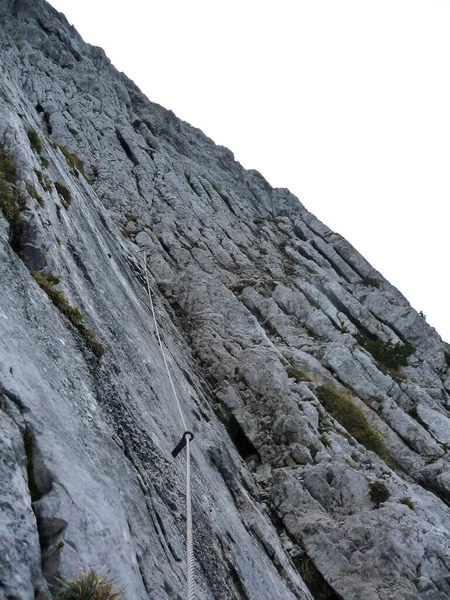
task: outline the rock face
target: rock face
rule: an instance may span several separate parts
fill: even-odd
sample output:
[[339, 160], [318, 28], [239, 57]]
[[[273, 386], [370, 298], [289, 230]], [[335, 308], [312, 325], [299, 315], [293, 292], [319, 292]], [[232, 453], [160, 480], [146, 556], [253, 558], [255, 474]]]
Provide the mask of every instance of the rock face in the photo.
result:
[[75, 578], [83, 567], [114, 576], [128, 600], [182, 599], [185, 594], [184, 452], [176, 460], [170, 455], [183, 430], [158, 345], [145, 286], [143, 265], [146, 260], [164, 347], [188, 426], [194, 432], [192, 477], [197, 599], [443, 600], [450, 597], [450, 399], [449, 348], [423, 318], [348, 242], [321, 223], [286, 189], [272, 189], [258, 172], [244, 170], [227, 151], [158, 105], [152, 104], [126, 76], [116, 71], [101, 49], [85, 44], [65, 18], [41, 0], [0, 0], [0, 206], [0, 400], [0, 598], [25, 600], [51, 597], [59, 579]]

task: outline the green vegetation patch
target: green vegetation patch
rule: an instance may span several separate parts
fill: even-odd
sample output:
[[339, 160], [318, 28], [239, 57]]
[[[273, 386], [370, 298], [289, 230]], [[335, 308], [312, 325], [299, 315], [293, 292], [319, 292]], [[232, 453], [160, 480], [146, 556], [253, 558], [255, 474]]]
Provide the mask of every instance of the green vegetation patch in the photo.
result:
[[125, 227], [124, 227], [120, 229], [122, 235], [127, 239], [132, 239], [136, 232]]
[[56, 143], [54, 145], [61, 151], [65, 158], [68, 164], [71, 168], [76, 170], [82, 174], [85, 180], [89, 182], [89, 179], [85, 172], [84, 167], [84, 163], [77, 155], [73, 153], [64, 146]]
[[380, 280], [377, 279], [372, 277], [364, 277], [362, 280], [362, 282], [365, 286], [370, 287], [376, 288], [380, 288]]
[[61, 202], [65, 209], [67, 210], [72, 201], [72, 195], [69, 189], [63, 184], [57, 181], [54, 184], [57, 191], [61, 198]]
[[91, 350], [96, 357], [100, 359], [104, 353], [105, 349], [93, 331], [87, 328], [84, 322], [84, 318], [82, 313], [78, 308], [71, 306], [65, 297], [62, 291], [56, 288], [60, 281], [59, 277], [52, 275], [43, 275], [37, 272], [32, 272], [31, 274], [39, 285], [62, 314], [66, 316], [69, 320], [77, 329], [81, 335], [87, 348]]
[[31, 129], [29, 129], [27, 133], [30, 144], [30, 146], [34, 152], [38, 153], [39, 155], [42, 151], [42, 144], [39, 136], [35, 130]]
[[339, 598], [334, 591], [326, 581], [313, 562], [307, 555], [294, 558], [293, 561], [302, 578], [315, 600], [338, 600]]
[[390, 491], [382, 481], [376, 481], [370, 482], [369, 487], [369, 494], [371, 501], [375, 503], [379, 507], [381, 503], [385, 502], [389, 499], [390, 495]]
[[308, 375], [301, 370], [296, 367], [292, 365], [288, 364], [286, 367], [286, 372], [289, 378], [292, 378], [298, 383], [303, 381], [310, 382], [312, 381]]
[[315, 460], [315, 458], [318, 452], [318, 449], [316, 445], [314, 444], [310, 444], [309, 447], [309, 449], [312, 459]]
[[374, 451], [381, 459], [390, 464], [392, 460], [385, 446], [384, 441], [380, 433], [370, 426], [361, 409], [342, 393], [330, 386], [326, 385], [316, 387], [315, 394], [329, 414], [339, 422], [355, 439], [369, 450]]
[[27, 190], [30, 196], [35, 199], [38, 204], [41, 208], [44, 208], [45, 204], [45, 203], [42, 197], [38, 194], [36, 190], [32, 185], [28, 184], [27, 186]]
[[42, 496], [42, 494], [37, 484], [34, 476], [33, 457], [33, 445], [32, 438], [28, 432], [24, 434], [23, 439], [24, 447], [27, 461], [27, 465], [28, 485], [32, 502], [38, 501]]
[[230, 287], [231, 291], [238, 293], [242, 292], [246, 287], [252, 287], [256, 285], [257, 281], [256, 279], [242, 279], [237, 282]]
[[46, 192], [50, 192], [51, 190], [51, 180], [44, 174], [40, 170], [35, 168], [34, 171], [38, 179], [41, 186]]
[[388, 367], [385, 365], [379, 362], [377, 362], [377, 366], [380, 371], [384, 374], [389, 376], [398, 384], [402, 383], [408, 379], [408, 377], [402, 373], [397, 369], [391, 368], [393, 367]]
[[93, 570], [83, 570], [77, 578], [68, 582], [59, 580], [61, 587], [55, 596], [55, 600], [123, 600], [123, 590], [117, 590], [114, 579], [105, 577], [103, 574], [94, 572]]
[[379, 339], [372, 339], [366, 334], [362, 333], [354, 334], [354, 337], [359, 344], [364, 348], [378, 361], [387, 367], [393, 369], [397, 369], [401, 366], [407, 366], [407, 360], [415, 351], [415, 347], [408, 343], [404, 344], [400, 342], [394, 344], [392, 340], [385, 342]]
[[24, 209], [26, 205], [26, 199], [19, 193], [14, 184], [16, 179], [16, 170], [11, 160], [7, 154], [3, 146], [0, 145], [0, 209], [6, 219], [10, 225], [11, 231], [11, 240], [12, 246], [15, 251], [19, 250], [19, 240], [21, 232], [21, 227], [20, 214]]
[[408, 497], [404, 497], [400, 499], [400, 503], [405, 505], [409, 507], [411, 510], [415, 510], [415, 507], [413, 501]]
[[328, 437], [324, 434], [322, 434], [320, 438], [319, 438], [322, 444], [326, 447], [330, 447], [331, 445], [331, 443]]

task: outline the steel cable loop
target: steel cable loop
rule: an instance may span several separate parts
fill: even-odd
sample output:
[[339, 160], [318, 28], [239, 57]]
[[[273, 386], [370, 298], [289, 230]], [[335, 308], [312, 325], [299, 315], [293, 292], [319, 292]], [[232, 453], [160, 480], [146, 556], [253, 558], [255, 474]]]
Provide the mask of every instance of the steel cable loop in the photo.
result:
[[195, 586], [194, 567], [195, 563], [194, 559], [193, 544], [192, 515], [190, 480], [190, 441], [189, 436], [186, 436], [186, 454], [187, 458], [186, 467], [186, 532], [187, 554], [187, 600], [195, 600]]
[[144, 266], [146, 285], [150, 303], [156, 334], [166, 370], [171, 386], [172, 390], [179, 412], [184, 432], [186, 443], [186, 558], [187, 600], [196, 600], [195, 593], [195, 581], [194, 572], [195, 562], [193, 548], [192, 507], [191, 500], [190, 470], [190, 443], [191, 439], [187, 428], [186, 423], [176, 391], [165, 354], [156, 318], [156, 314], [152, 297], [148, 275], [146, 256], [146, 252], [144, 252]]

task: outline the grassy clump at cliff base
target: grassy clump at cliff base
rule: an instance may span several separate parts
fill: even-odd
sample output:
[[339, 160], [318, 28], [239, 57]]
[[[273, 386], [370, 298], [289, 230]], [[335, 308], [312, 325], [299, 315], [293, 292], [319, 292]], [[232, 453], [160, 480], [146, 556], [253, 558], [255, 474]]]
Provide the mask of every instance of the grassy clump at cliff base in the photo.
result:
[[117, 590], [114, 579], [106, 577], [102, 573], [98, 573], [92, 570], [83, 570], [77, 578], [71, 581], [64, 581], [58, 580], [61, 586], [60, 590], [56, 593], [56, 600], [124, 600], [123, 589]]
[[340, 423], [348, 432], [354, 438], [368, 449], [374, 452], [383, 460], [388, 464], [393, 461], [385, 446], [384, 441], [380, 433], [370, 426], [361, 409], [342, 393], [330, 386], [326, 385], [321, 385], [316, 388], [315, 393], [320, 402], [330, 415]]

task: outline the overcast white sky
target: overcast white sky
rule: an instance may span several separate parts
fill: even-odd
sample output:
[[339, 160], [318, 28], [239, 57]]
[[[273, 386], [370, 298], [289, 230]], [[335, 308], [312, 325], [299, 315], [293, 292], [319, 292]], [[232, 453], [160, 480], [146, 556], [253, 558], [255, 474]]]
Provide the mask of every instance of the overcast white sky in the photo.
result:
[[51, 0], [51, 5], [63, 12], [87, 42], [103, 47], [117, 68], [124, 71], [149, 97], [200, 129], [216, 142], [230, 148], [244, 167], [258, 169], [273, 186], [287, 187], [328, 226], [345, 236], [389, 281], [398, 287], [417, 310], [422, 310], [444, 339], [450, 342], [449, 296], [450, 292], [449, 252], [450, 180], [450, 0], [126, 0]]

